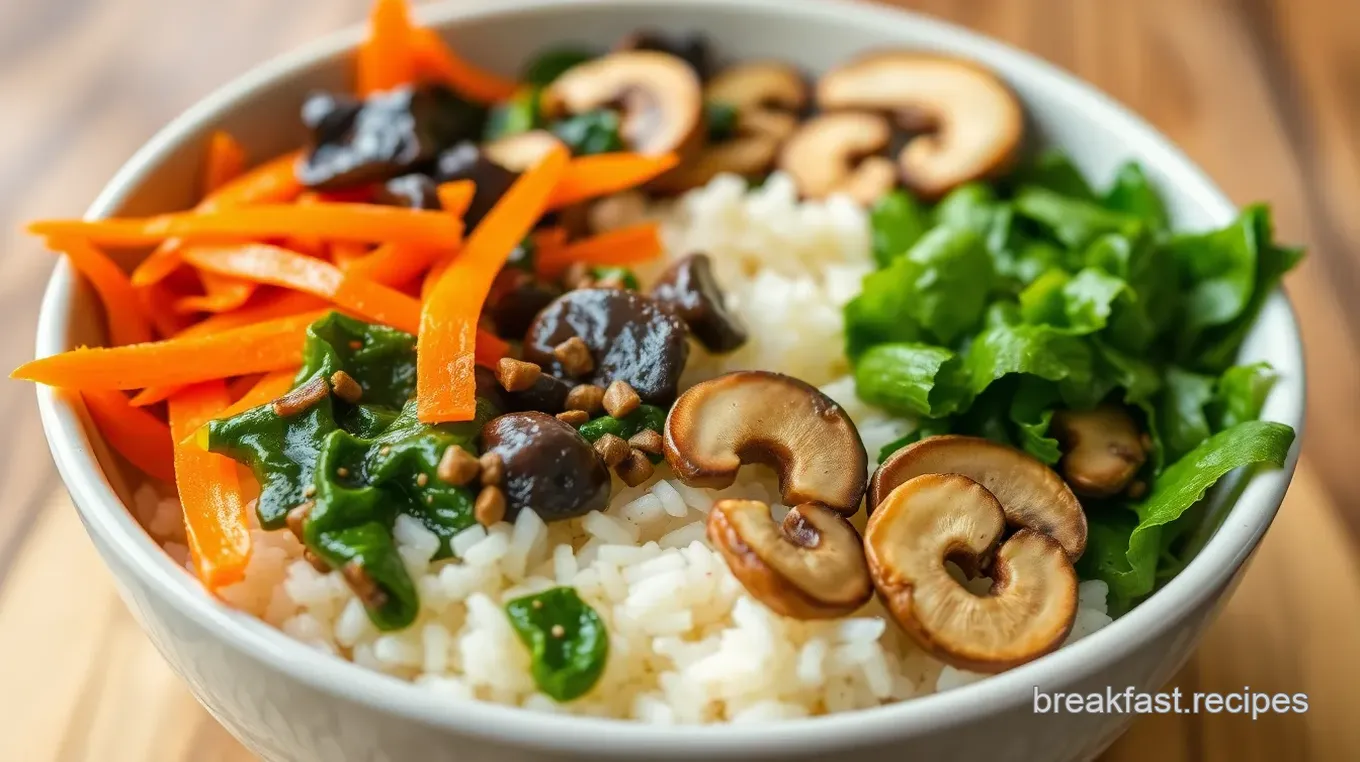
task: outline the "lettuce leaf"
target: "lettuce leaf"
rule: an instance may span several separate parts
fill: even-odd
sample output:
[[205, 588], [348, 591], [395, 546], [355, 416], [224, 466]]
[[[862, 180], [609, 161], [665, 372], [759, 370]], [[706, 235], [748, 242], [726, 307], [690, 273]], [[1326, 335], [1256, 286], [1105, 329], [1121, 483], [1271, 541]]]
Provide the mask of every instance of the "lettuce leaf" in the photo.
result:
[[931, 227], [929, 213], [906, 191], [897, 190], [890, 193], [877, 201], [870, 212], [870, 224], [873, 256], [880, 268], [887, 267], [895, 259], [904, 255]]
[[1108, 233], [1119, 233], [1130, 236], [1138, 235], [1142, 227], [1138, 218], [1108, 209], [1092, 202], [1064, 195], [1043, 187], [1029, 186], [1020, 189], [1012, 203], [1016, 213], [1044, 227], [1059, 242], [1073, 250], [1083, 249], [1101, 235]]
[[1168, 219], [1164, 203], [1148, 180], [1141, 166], [1136, 162], [1130, 161], [1120, 167], [1111, 186], [1100, 200], [1106, 208], [1140, 218], [1151, 230], [1162, 231], [1168, 227]]
[[898, 415], [938, 418], [955, 412], [964, 401], [965, 392], [961, 374], [961, 360], [949, 349], [918, 343], [895, 343], [874, 346], [860, 357], [855, 367], [856, 393], [864, 401]]
[[1255, 464], [1283, 465], [1295, 435], [1289, 426], [1275, 422], [1247, 421], [1215, 434], [1165, 469], [1155, 480], [1148, 496], [1128, 509], [1116, 506], [1088, 513], [1088, 546], [1077, 568], [1084, 578], [1102, 579], [1109, 585], [1112, 604], [1120, 611], [1154, 589], [1163, 527], [1177, 520], [1203, 497], [1209, 488], [1234, 469]]
[[1248, 209], [1232, 224], [1222, 229], [1198, 234], [1174, 236], [1168, 244], [1168, 249], [1176, 265], [1183, 291], [1183, 320], [1178, 337], [1183, 346], [1192, 345], [1204, 328], [1229, 324], [1247, 309], [1255, 287], [1259, 253], [1261, 249], [1261, 216], [1266, 213], [1263, 207], [1256, 206]]
[[1215, 381], [1212, 377], [1194, 373], [1172, 365], [1165, 370], [1163, 391], [1158, 407], [1158, 425], [1164, 449], [1165, 457], [1169, 460], [1175, 460], [1193, 449], [1212, 434], [1205, 408], [1213, 398]]
[[1218, 380], [1210, 406], [1210, 417], [1216, 430], [1229, 428], [1241, 422], [1257, 419], [1268, 395], [1277, 377], [1268, 363], [1259, 362], [1251, 365], [1234, 366], [1223, 373]]

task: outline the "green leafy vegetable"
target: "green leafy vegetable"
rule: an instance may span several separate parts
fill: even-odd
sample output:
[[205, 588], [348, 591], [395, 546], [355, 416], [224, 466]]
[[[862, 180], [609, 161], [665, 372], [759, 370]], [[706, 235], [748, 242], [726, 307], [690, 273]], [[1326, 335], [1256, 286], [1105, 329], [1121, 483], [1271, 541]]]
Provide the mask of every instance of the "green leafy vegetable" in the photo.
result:
[[613, 434], [627, 440], [643, 430], [650, 429], [659, 433], [664, 432], [667, 411], [659, 407], [643, 404], [627, 416], [620, 418], [604, 415], [591, 419], [577, 428], [583, 438], [593, 443], [606, 434]]
[[1008, 416], [1016, 431], [1015, 439], [1019, 447], [1042, 462], [1051, 465], [1057, 463], [1061, 457], [1059, 442], [1048, 434], [1055, 410], [1061, 403], [1060, 395], [1055, 385], [1031, 376], [1020, 378], [1019, 386], [1011, 400]]
[[1151, 229], [1159, 231], [1167, 229], [1168, 224], [1167, 215], [1163, 201], [1152, 187], [1140, 165], [1135, 162], [1128, 162], [1119, 168], [1112, 185], [1102, 198], [1103, 205], [1110, 209], [1128, 214], [1144, 221]]
[[521, 640], [531, 652], [531, 671], [538, 689], [556, 701], [567, 702], [576, 699], [590, 691], [602, 675], [607, 662], [609, 641], [607, 629], [597, 613], [571, 587], [556, 587], [540, 593], [511, 600], [504, 606], [510, 623]]
[[879, 267], [886, 267], [895, 259], [905, 254], [925, 233], [930, 227], [929, 215], [906, 191], [896, 190], [879, 199], [870, 211], [870, 225], [874, 257]]
[[1077, 168], [1062, 151], [1050, 149], [1042, 152], [1027, 166], [1019, 174], [1019, 180], [1024, 185], [1041, 187], [1065, 196], [1092, 202], [1096, 199], [1095, 193]]
[[1109, 584], [1112, 598], [1123, 608], [1153, 590], [1162, 528], [1178, 519], [1204, 496], [1205, 492], [1233, 469], [1260, 463], [1282, 466], [1294, 437], [1291, 427], [1273, 422], [1247, 421], [1218, 433], [1169, 466], [1157, 477], [1147, 498], [1132, 506], [1132, 513], [1114, 506], [1108, 511], [1090, 513], [1087, 550], [1079, 563], [1079, 571], [1088, 578], [1102, 579]]
[[1184, 345], [1192, 343], [1204, 328], [1229, 324], [1246, 309], [1255, 288], [1258, 255], [1262, 245], [1258, 237], [1261, 223], [1258, 218], [1266, 212], [1261, 206], [1247, 209], [1232, 225], [1220, 230], [1199, 234], [1175, 236], [1167, 245], [1179, 272], [1184, 291], [1183, 325], [1179, 335]]
[[590, 277], [596, 282], [618, 280], [627, 289], [637, 291], [640, 287], [639, 282], [633, 271], [626, 267], [618, 266], [595, 266], [590, 269]]
[[1119, 233], [1127, 235], [1136, 235], [1141, 226], [1138, 219], [1103, 207], [1091, 202], [1063, 195], [1046, 188], [1032, 186], [1023, 188], [1018, 192], [1013, 202], [1016, 213], [1042, 225], [1061, 243], [1071, 249], [1083, 249], [1101, 235], [1108, 233]]
[[496, 104], [490, 109], [482, 138], [488, 142], [536, 129], [542, 126], [540, 107], [541, 90], [536, 87], [526, 87], [507, 100]]
[[1227, 369], [1218, 380], [1210, 406], [1211, 418], [1216, 429], [1229, 428], [1244, 421], [1256, 420], [1277, 377], [1267, 363], [1261, 362], [1250, 365], [1237, 366]]
[[896, 343], [875, 345], [859, 358], [855, 366], [857, 395], [864, 401], [898, 415], [940, 417], [956, 411], [964, 401], [964, 387], [961, 361], [954, 353], [941, 347], [918, 343]]
[[574, 155], [587, 155], [620, 151], [624, 148], [620, 133], [620, 121], [617, 112], [607, 109], [595, 109], [558, 121], [552, 125], [552, 132], [569, 147]]
[[1213, 397], [1214, 379], [1172, 366], [1166, 369], [1164, 377], [1165, 383], [1159, 408], [1158, 426], [1166, 459], [1175, 460], [1193, 449], [1210, 436], [1211, 431], [1205, 409]]
[[522, 82], [538, 87], [546, 87], [568, 70], [595, 57], [593, 53], [582, 48], [564, 47], [546, 50], [530, 61], [524, 69], [520, 78]]

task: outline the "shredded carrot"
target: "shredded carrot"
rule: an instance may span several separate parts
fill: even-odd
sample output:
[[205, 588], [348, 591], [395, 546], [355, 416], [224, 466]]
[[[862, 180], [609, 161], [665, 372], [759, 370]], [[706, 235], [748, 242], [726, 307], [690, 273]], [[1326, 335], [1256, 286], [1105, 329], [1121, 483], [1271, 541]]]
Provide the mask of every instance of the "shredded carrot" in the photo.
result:
[[245, 166], [245, 153], [243, 148], [228, 132], [217, 130], [210, 135], [208, 145], [203, 180], [202, 196], [206, 197], [241, 175]]
[[537, 251], [534, 261], [536, 271], [541, 278], [548, 279], [558, 277], [570, 264], [579, 263], [601, 266], [618, 266], [634, 264], [656, 258], [663, 252], [658, 223], [648, 222], [617, 229], [574, 242], [564, 246]]
[[[257, 298], [255, 304], [249, 304], [237, 310], [216, 314], [178, 333], [178, 338], [189, 338], [201, 336], [307, 312], [315, 312], [325, 307], [325, 302], [310, 295], [292, 291], [278, 291], [266, 294], [263, 298]], [[131, 404], [138, 406], [151, 405], [166, 399], [180, 389], [181, 385], [162, 385], [144, 388], [131, 399]]]
[[267, 403], [283, 395], [292, 389], [298, 369], [292, 368], [268, 373], [259, 378], [239, 399], [213, 417], [218, 418], [227, 418]]
[[[274, 159], [248, 171], [216, 190], [195, 208], [199, 211], [209, 211], [237, 206], [266, 203], [283, 203], [291, 200], [301, 192], [301, 187], [296, 177], [295, 166], [302, 153], [295, 151]], [[179, 249], [183, 242], [172, 239], [164, 242], [133, 271], [132, 281], [135, 286], [143, 287], [162, 280], [180, 265]]]
[[549, 209], [557, 209], [586, 200], [634, 188], [675, 167], [680, 162], [676, 154], [651, 155], [623, 152], [589, 155], [576, 158], [570, 162], [548, 204]]
[[174, 482], [174, 468], [171, 433], [167, 425], [148, 411], [132, 406], [122, 392], [114, 390], [86, 390], [81, 393], [96, 427], [111, 447], [128, 461], [148, 475], [166, 482]]
[[227, 390], [229, 400], [238, 400], [256, 384], [265, 374], [250, 374], [233, 378], [227, 382]]
[[227, 406], [228, 400], [225, 384], [219, 379], [189, 387], [170, 398], [168, 406], [171, 432], [173, 436], [175, 482], [184, 513], [187, 541], [198, 576], [209, 590], [215, 590], [243, 579], [252, 547], [246, 507], [235, 462], [224, 456], [206, 451], [190, 438], [197, 429]]
[[[300, 235], [287, 238], [284, 244], [286, 248], [315, 257], [321, 257], [328, 253], [327, 243], [320, 236], [306, 236]], [[295, 203], [299, 205], [309, 205], [322, 203], [319, 193], [309, 191], [299, 195]]]
[[544, 212], [549, 194], [558, 183], [569, 158], [564, 146], [549, 151], [537, 165], [520, 176], [473, 231], [460, 254], [454, 257], [435, 285], [421, 313], [417, 361], [417, 398], [419, 419], [428, 422], [471, 420], [475, 412], [474, 375], [476, 328], [490, 286], [515, 246], [523, 239]]
[[63, 252], [77, 271], [90, 282], [105, 308], [110, 339], [114, 345], [139, 343], [152, 340], [151, 328], [136, 291], [124, 271], [104, 253], [86, 241], [78, 238], [49, 239], [48, 244], [54, 251]]
[[393, 289], [358, 276], [348, 276], [334, 265], [268, 244], [245, 244], [217, 247], [199, 246], [185, 253], [188, 262], [203, 270], [297, 290], [327, 299], [339, 306], [369, 320], [384, 323], [412, 333], [418, 331], [420, 306], [418, 301]]
[[238, 309], [248, 301], [256, 289], [256, 284], [251, 282], [207, 272], [200, 272], [200, 277], [204, 286], [205, 294], [184, 296], [174, 301], [173, 309], [178, 313], [189, 314], [200, 312], [219, 313]]
[[386, 91], [412, 82], [415, 78], [415, 62], [411, 42], [412, 25], [405, 0], [375, 0], [370, 13], [368, 36], [357, 51], [357, 92], [363, 98], [375, 92]]
[[553, 225], [535, 230], [530, 236], [534, 249], [535, 254], [545, 251], [550, 251], [562, 248], [567, 244], [568, 234], [564, 227]]
[[411, 42], [417, 75], [441, 81], [470, 99], [489, 104], [505, 100], [513, 96], [520, 86], [517, 82], [477, 67], [458, 56], [433, 29], [416, 28], [411, 31]]
[[181, 296], [180, 292], [170, 287], [169, 282], [164, 280], [144, 286], [134, 286], [143, 313], [147, 316], [159, 338], [164, 338], [176, 335], [193, 322], [191, 316], [173, 311], [173, 305]]
[[96, 220], [52, 220], [33, 223], [28, 229], [37, 235], [85, 237], [98, 244], [112, 246], [141, 246], [173, 238], [240, 239], [275, 238], [298, 235], [312, 235], [330, 239], [379, 243], [393, 241], [425, 246], [446, 247], [457, 245], [461, 237], [462, 225], [460, 221], [440, 211], [348, 203], [318, 204], [309, 205], [261, 205], [216, 211], [167, 214], [152, 217]]
[[280, 369], [300, 365], [306, 327], [326, 313], [319, 310], [206, 335], [116, 347], [81, 348], [28, 362], [11, 373], [12, 378], [72, 389], [138, 389], [161, 385], [180, 385]]
[[442, 208], [445, 212], [461, 219], [465, 216], [470, 205], [475, 195], [475, 183], [471, 180], [465, 179], [443, 183], [437, 186], [436, 192]]
[[396, 288], [407, 283], [427, 270], [441, 255], [440, 250], [392, 244], [386, 244], [375, 249], [369, 254], [340, 266], [346, 274], [361, 277], [389, 287]]
[[348, 265], [367, 256], [372, 250], [368, 244], [345, 241], [337, 241], [329, 245], [330, 260], [342, 269], [346, 269]]

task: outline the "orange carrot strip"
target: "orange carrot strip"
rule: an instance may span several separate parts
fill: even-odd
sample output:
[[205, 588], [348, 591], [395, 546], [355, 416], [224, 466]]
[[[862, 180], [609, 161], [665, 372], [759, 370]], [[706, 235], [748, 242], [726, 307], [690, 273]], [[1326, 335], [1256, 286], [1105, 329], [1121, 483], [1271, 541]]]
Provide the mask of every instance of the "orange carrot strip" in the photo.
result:
[[359, 48], [357, 55], [357, 91], [360, 96], [367, 96], [375, 92], [390, 90], [415, 80], [415, 61], [411, 43], [412, 25], [405, 0], [375, 0], [370, 13], [368, 36]]
[[212, 591], [243, 579], [251, 548], [251, 540], [245, 503], [235, 462], [221, 455], [203, 450], [191, 437], [197, 429], [227, 406], [228, 399], [224, 381], [216, 380], [189, 387], [170, 398], [168, 407], [171, 432], [173, 436], [175, 481], [184, 512], [187, 540], [199, 579]]
[[466, 213], [475, 195], [475, 183], [471, 180], [464, 179], [443, 183], [436, 187], [437, 195], [442, 208], [445, 212], [461, 219]]
[[459, 57], [433, 29], [416, 28], [410, 33], [417, 75], [439, 80], [470, 99], [490, 104], [510, 98], [519, 88], [519, 83], [475, 66]]
[[300, 365], [306, 327], [327, 313], [318, 311], [283, 318], [207, 335], [116, 347], [81, 348], [28, 362], [10, 374], [13, 378], [73, 389], [139, 389], [157, 385], [188, 384], [280, 369]]
[[569, 155], [560, 145], [545, 155], [537, 165], [520, 176], [473, 231], [459, 256], [454, 257], [435, 285], [421, 313], [417, 361], [417, 397], [419, 418], [427, 422], [472, 420], [475, 412], [474, 373], [476, 330], [482, 308], [493, 281], [510, 254], [543, 213], [550, 193], [559, 181]]
[[676, 154], [648, 155], [624, 152], [617, 152], [583, 156], [572, 160], [549, 201], [548, 209], [556, 209], [583, 201], [636, 187], [675, 167], [680, 162]]
[[105, 254], [87, 241], [77, 238], [49, 239], [48, 244], [53, 250], [63, 252], [77, 271], [91, 283], [105, 309], [111, 342], [115, 345], [140, 343], [152, 340], [151, 328], [137, 293], [126, 273]]
[[241, 175], [245, 166], [245, 153], [243, 148], [230, 134], [217, 129], [210, 135], [209, 139], [203, 179], [202, 195], [206, 197]]
[[[284, 246], [289, 249], [315, 257], [321, 257], [328, 253], [326, 242], [319, 236], [292, 236], [285, 240]], [[295, 203], [299, 205], [309, 205], [321, 203], [319, 194], [312, 192], [304, 192], [298, 196]]]
[[181, 295], [169, 286], [167, 281], [161, 281], [144, 286], [134, 286], [142, 311], [153, 326], [158, 337], [164, 338], [176, 335], [186, 328], [192, 321], [191, 317], [174, 311], [173, 305]]
[[37, 235], [85, 237], [98, 244], [113, 246], [141, 246], [173, 238], [274, 238], [298, 235], [314, 235], [329, 239], [379, 243], [393, 241], [425, 246], [448, 247], [456, 245], [461, 238], [462, 222], [440, 211], [348, 203], [309, 205], [261, 205], [216, 211], [167, 214], [137, 219], [133, 218], [94, 220], [52, 220], [33, 223], [28, 229]]
[[329, 263], [267, 244], [248, 244], [236, 246], [213, 247], [201, 246], [185, 253], [186, 261], [204, 270], [298, 290], [324, 298], [366, 319], [387, 324], [412, 333], [418, 331], [420, 306], [418, 301], [393, 289], [357, 276], [351, 277]]
[[577, 262], [600, 266], [617, 266], [634, 264], [655, 258], [663, 252], [658, 223], [649, 222], [630, 226], [603, 233], [559, 247], [536, 252], [534, 262], [537, 273], [542, 278], [548, 279], [556, 277], [570, 265]]
[[[196, 207], [198, 212], [261, 203], [283, 203], [291, 200], [301, 192], [301, 187], [296, 177], [295, 166], [302, 154], [295, 151], [267, 162], [245, 173], [218, 189]], [[140, 287], [162, 280], [179, 266], [181, 241], [169, 240], [163, 243], [133, 271], [132, 283]]]
[[173, 308], [177, 313], [188, 314], [199, 312], [221, 313], [237, 309], [244, 305], [253, 294], [256, 288], [255, 283], [208, 272], [199, 272], [206, 293], [200, 295], [191, 295], [179, 298], [175, 302]]
[[372, 250], [368, 244], [344, 241], [338, 241], [328, 245], [331, 262], [345, 270], [348, 265], [369, 255]]
[[81, 393], [95, 425], [111, 447], [128, 461], [148, 475], [166, 482], [174, 482], [174, 468], [171, 433], [168, 426], [158, 418], [145, 410], [132, 406], [122, 392], [114, 390], [86, 390]]
[[347, 274], [367, 279], [385, 286], [395, 288], [407, 283], [425, 271], [441, 256], [441, 252], [435, 249], [406, 246], [395, 244], [386, 244], [377, 248], [373, 252], [341, 267]]
[[261, 377], [238, 399], [213, 417], [218, 419], [230, 417], [254, 408], [278, 398], [292, 389], [298, 368], [270, 372]]
[[[292, 291], [283, 291], [269, 294], [255, 304], [245, 306], [237, 310], [216, 314], [178, 333], [177, 338], [192, 338], [306, 312], [314, 312], [323, 308], [326, 303], [310, 295]], [[182, 387], [178, 385], [161, 385], [146, 388], [134, 395], [130, 402], [135, 406], [146, 406], [165, 400]]]

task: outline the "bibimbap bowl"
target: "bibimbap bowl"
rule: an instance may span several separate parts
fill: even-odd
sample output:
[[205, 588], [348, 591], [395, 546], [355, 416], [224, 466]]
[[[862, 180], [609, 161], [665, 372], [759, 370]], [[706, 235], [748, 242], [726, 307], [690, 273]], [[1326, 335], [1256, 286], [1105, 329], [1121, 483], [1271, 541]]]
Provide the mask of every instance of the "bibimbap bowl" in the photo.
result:
[[[628, 712], [646, 723], [560, 713], [551, 701], [511, 697], [524, 708], [470, 699], [436, 680], [409, 682], [389, 677], [430, 671], [398, 641], [364, 646], [377, 672], [308, 647], [318, 622], [343, 630], [345, 597], [331, 599], [321, 576], [288, 580], [299, 615], [277, 628], [212, 596], [145, 532], [158, 518], [138, 510], [137, 478], [119, 471], [76, 396], [39, 387], [43, 420], [56, 461], [96, 545], [118, 581], [119, 589], [157, 647], [215, 717], [253, 750], [270, 760], [819, 758], [1086, 759], [1106, 747], [1130, 720], [1129, 716], [1034, 712], [1035, 692], [1157, 691], [1185, 659], [1233, 586], [1282, 500], [1298, 449], [1296, 441], [1283, 468], [1217, 488], [1209, 503], [1233, 508], [1185, 569], [1127, 613], [1109, 622], [1103, 583], [1083, 583], [1073, 642], [1055, 652], [971, 685], [973, 676], [908, 652], [892, 656], [893, 674], [879, 652], [865, 647], [894, 625], [881, 607], [821, 632], [817, 668], [806, 668], [806, 646], [794, 658], [761, 667], [814, 681], [839, 669], [856, 671], [849, 692], [867, 690], [884, 703], [862, 709], [852, 695], [837, 712], [831, 690], [817, 695], [818, 717], [788, 703], [754, 701], [714, 725], [673, 724], [675, 708], [644, 702]], [[667, 7], [643, 1], [567, 2], [513, 0], [488, 10], [437, 7], [421, 17], [473, 61], [509, 73], [541, 49], [570, 41], [604, 50], [635, 29], [702, 33], [724, 60], [780, 59], [816, 75], [873, 49], [902, 48], [969, 58], [998, 74], [1026, 108], [1027, 153], [1056, 147], [1101, 188], [1129, 159], [1139, 162], [1165, 202], [1173, 230], [1222, 229], [1238, 214], [1212, 183], [1156, 132], [1100, 95], [1051, 67], [974, 34], [913, 15], [861, 5], [763, 0], [706, 0]], [[192, 206], [203, 144], [213, 128], [229, 131], [257, 158], [276, 156], [303, 143], [305, 132], [293, 115], [308, 91], [346, 87], [360, 30], [351, 30], [265, 65], [209, 97], [162, 131], [122, 169], [91, 208], [89, 217], [145, 215]], [[787, 177], [747, 194], [743, 184], [718, 180], [687, 195], [666, 225], [671, 247], [707, 247], [718, 256], [727, 244], [711, 229], [734, 218], [747, 222], [783, 211], [796, 233], [823, 238], [789, 244], [812, 262], [840, 244], [867, 253], [868, 230], [849, 230], [863, 220], [834, 203], [800, 210]], [[1277, 291], [1266, 302], [1237, 359], [1241, 363], [1267, 361], [1279, 377], [1259, 417], [1299, 428], [1303, 418], [1303, 369], [1297, 328], [1285, 297]], [[777, 341], [777, 332], [756, 324], [757, 341], [712, 371], [773, 365], [813, 382], [847, 408], [869, 446], [869, 457], [903, 433], [857, 404], [834, 360]], [[807, 296], [799, 282], [774, 277], [733, 288], [748, 321], [765, 313], [786, 332], [825, 341], [825, 356], [841, 356], [839, 297]], [[38, 356], [104, 343], [97, 308], [63, 263], [49, 286], [39, 327]], [[707, 508], [702, 494], [665, 480], [630, 492], [623, 516], [662, 521], [678, 499], [680, 515]], [[774, 636], [708, 661], [708, 669], [744, 682], [742, 656], [764, 665], [761, 643], [785, 644]], [[784, 626], [746, 598], [729, 614], [743, 637]], [[821, 291], [836, 292], [836, 279], [854, 291], [873, 264], [830, 258]], [[648, 554], [627, 571], [629, 582], [674, 570], [661, 555]], [[649, 535], [670, 551], [703, 538], [684, 526]], [[629, 524], [598, 521], [585, 532], [605, 545]], [[639, 631], [663, 638], [666, 612], [657, 609]], [[416, 528], [397, 526], [398, 540], [415, 546], [427, 541]], [[769, 479], [742, 496], [773, 502]], [[799, 302], [800, 312], [759, 300], [772, 294]], [[500, 642], [481, 652], [493, 670]], [[490, 615], [468, 601], [468, 619]], [[740, 691], [730, 688], [724, 698], [738, 706]], [[741, 594], [734, 583], [724, 599], [729, 604]]]

